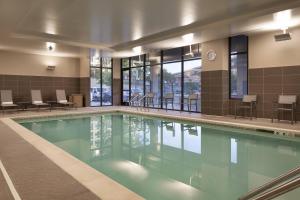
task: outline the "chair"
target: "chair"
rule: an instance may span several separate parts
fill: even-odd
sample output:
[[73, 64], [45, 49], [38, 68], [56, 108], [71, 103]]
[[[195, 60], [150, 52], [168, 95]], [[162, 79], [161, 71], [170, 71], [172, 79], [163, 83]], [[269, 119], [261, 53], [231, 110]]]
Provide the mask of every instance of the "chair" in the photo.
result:
[[286, 111], [291, 113], [291, 124], [296, 123], [296, 110], [297, 96], [295, 95], [280, 95], [279, 94], [278, 101], [273, 103], [272, 124], [273, 122], [275, 112], [276, 114], [277, 112], [277, 118], [279, 122], [280, 120], [280, 113], [286, 112]]
[[73, 102], [69, 102], [66, 97], [65, 90], [56, 90], [56, 93], [57, 103], [64, 106], [64, 107], [69, 106], [69, 107], [73, 106], [74, 108], [74, 104]]
[[19, 106], [13, 103], [12, 92], [11, 90], [1, 90], [1, 107], [3, 112], [4, 112], [5, 108], [16, 108]]
[[196, 110], [197, 112], [198, 108], [198, 104], [197, 106], [198, 102], [198, 94], [190, 94], [188, 97], [188, 111], [191, 111], [192, 106], [192, 102], [195, 102]]
[[44, 103], [42, 99], [41, 92], [40, 90], [31, 90], [31, 93], [32, 105], [36, 106], [39, 110], [42, 106], [43, 107], [49, 106], [50, 109], [50, 105], [48, 103]]
[[242, 101], [235, 104], [235, 118], [236, 120], [239, 110], [243, 110], [244, 112], [244, 117], [245, 115], [245, 110], [249, 110], [250, 114], [250, 118], [252, 121], [253, 115], [254, 110], [255, 112], [255, 116], [257, 119], [257, 107], [256, 109], [257, 103], [257, 95], [244, 95]]
[[151, 103], [153, 108], [154, 106], [154, 98], [155, 94], [151, 92], [150, 92], [146, 94], [146, 105], [148, 108]]
[[167, 108], [169, 103], [173, 104], [172, 105], [172, 109], [174, 109], [174, 94], [172, 93], [167, 93], [163, 98], [165, 105], [166, 110]]

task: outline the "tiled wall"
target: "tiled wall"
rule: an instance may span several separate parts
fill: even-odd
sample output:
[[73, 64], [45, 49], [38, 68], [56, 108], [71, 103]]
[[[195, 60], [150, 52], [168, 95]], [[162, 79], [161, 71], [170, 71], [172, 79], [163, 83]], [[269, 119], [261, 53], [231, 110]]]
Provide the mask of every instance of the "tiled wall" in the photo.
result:
[[13, 97], [15, 102], [26, 101], [31, 101], [31, 97], [30, 90], [33, 89], [40, 89], [42, 93], [43, 99], [45, 101], [52, 100], [56, 100], [56, 92], [55, 94], [56, 89], [65, 89], [67, 95], [75, 94], [80, 92], [80, 78], [62, 77], [56, 77], [34, 76], [29, 76], [7, 75], [0, 75], [0, 90], [8, 89], [13, 91]]
[[202, 83], [201, 81], [202, 93], [201, 101], [202, 107], [202, 113], [204, 114], [215, 115], [224, 115], [228, 114], [228, 81], [228, 71], [226, 70], [217, 70], [215, 71], [204, 71], [201, 73], [201, 77]]
[[117, 106], [120, 105], [121, 105], [121, 80], [116, 78], [114, 78], [113, 81], [113, 105]]
[[297, 119], [300, 120], [300, 104], [299, 106], [300, 98], [300, 66], [293, 66], [289, 67], [279, 67], [267, 68], [249, 69], [249, 94], [258, 94], [258, 117], [267, 118], [272, 118], [272, 109], [273, 101], [276, 101], [278, 99], [278, 95], [282, 94], [287, 95], [298, 95], [297, 114]]
[[80, 90], [79, 88], [80, 94], [83, 94], [84, 98], [84, 106], [89, 106], [90, 104], [90, 78], [88, 77], [81, 77], [80, 80]]

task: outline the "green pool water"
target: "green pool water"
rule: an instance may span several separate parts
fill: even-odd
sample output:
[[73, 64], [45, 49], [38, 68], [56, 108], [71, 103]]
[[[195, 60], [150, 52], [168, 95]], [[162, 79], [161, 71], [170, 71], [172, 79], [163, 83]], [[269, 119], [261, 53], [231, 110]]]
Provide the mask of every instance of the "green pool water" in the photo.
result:
[[[57, 118], [49, 118], [42, 120], [18, 121], [25, 127], [59, 147], [143, 197], [150, 200], [188, 200], [192, 199], [203, 200], [233, 200], [244, 194], [249, 190], [255, 188], [290, 169], [300, 165], [300, 140], [246, 130], [225, 127], [173, 121], [171, 120], [119, 113], [108, 113], [110, 114]], [[277, 199], [299, 199], [300, 193], [299, 189]]]

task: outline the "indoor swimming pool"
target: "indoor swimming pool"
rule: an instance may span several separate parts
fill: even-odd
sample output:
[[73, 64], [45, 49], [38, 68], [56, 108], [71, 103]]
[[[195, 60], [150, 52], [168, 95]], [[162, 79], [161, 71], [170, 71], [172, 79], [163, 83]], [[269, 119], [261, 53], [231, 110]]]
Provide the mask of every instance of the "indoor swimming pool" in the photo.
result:
[[[251, 190], [267, 182], [285, 172], [300, 165], [300, 139], [273, 135], [269, 133], [189, 122], [116, 112], [112, 113], [38, 119], [31, 119], [19, 120], [18, 123], [82, 161], [146, 199], [153, 200], [184, 200], [196, 199], [207, 200], [234, 200]], [[293, 199], [300, 195], [299, 189], [277, 199]]]

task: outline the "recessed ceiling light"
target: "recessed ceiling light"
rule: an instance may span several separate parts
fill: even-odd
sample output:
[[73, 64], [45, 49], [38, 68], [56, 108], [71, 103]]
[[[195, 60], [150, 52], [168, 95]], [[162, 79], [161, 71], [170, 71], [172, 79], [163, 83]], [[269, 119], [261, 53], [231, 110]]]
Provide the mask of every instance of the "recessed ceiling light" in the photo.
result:
[[194, 37], [194, 33], [188, 33], [190, 34], [183, 35], [182, 38], [184, 41], [185, 42], [189, 44], [191, 44], [193, 41]]
[[56, 43], [50, 42], [46, 42], [46, 46], [48, 51], [54, 51], [56, 46]]
[[142, 47], [141, 46], [137, 46], [132, 49], [136, 54], [141, 54], [142, 50]]
[[280, 29], [285, 31], [286, 30], [289, 28], [291, 21], [291, 10], [283, 10], [285, 11], [281, 11], [274, 14], [274, 20], [277, 25]]

